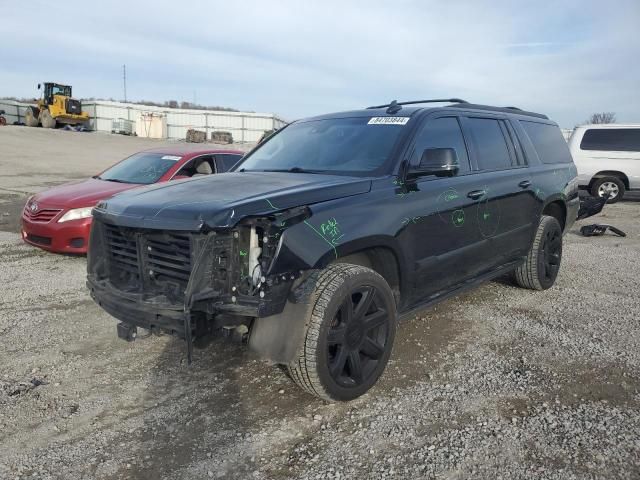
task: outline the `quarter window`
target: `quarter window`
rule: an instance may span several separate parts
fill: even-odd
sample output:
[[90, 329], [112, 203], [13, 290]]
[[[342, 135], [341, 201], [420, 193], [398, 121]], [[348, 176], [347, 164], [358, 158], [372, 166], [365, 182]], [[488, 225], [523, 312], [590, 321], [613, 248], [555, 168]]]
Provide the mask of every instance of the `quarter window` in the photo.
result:
[[580, 148], [583, 150], [611, 151], [640, 151], [640, 129], [636, 128], [629, 128], [625, 129], [615, 128], [605, 128], [601, 129], [587, 129], [581, 141]]
[[414, 157], [412, 164], [417, 165], [424, 150], [428, 148], [453, 148], [456, 152], [459, 164], [459, 172], [464, 173], [470, 171], [468, 155], [461, 129], [456, 117], [441, 117], [427, 122], [417, 136], [415, 146]]
[[541, 161], [546, 164], [563, 163], [571, 163], [572, 159], [567, 144], [559, 128], [553, 125], [535, 122], [525, 121], [521, 121], [520, 123], [531, 141]]
[[468, 118], [467, 123], [474, 143], [477, 156], [477, 161], [479, 170], [496, 170], [512, 168], [512, 159], [502, 129], [498, 120], [483, 118]]

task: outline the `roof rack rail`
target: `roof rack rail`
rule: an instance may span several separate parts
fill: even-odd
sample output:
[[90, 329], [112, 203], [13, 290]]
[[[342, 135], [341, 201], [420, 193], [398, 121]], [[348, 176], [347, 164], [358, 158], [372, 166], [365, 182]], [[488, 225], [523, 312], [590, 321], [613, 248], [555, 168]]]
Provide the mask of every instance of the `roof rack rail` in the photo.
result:
[[458, 98], [451, 98], [449, 99], [433, 99], [410, 101], [398, 102], [394, 100], [388, 104], [367, 107], [367, 109], [375, 109], [389, 107], [389, 110], [395, 110], [392, 112], [387, 113], [395, 113], [400, 110], [402, 105], [407, 105], [429, 103], [441, 103], [445, 102], [454, 103], [461, 103], [465, 104], [469, 102]]
[[472, 104], [454, 104], [446, 106], [446, 108], [461, 108], [471, 110], [480, 110], [497, 112], [508, 113], [539, 118], [548, 120], [549, 119], [546, 115], [528, 111], [526, 111], [516, 107], [496, 107], [484, 105]]

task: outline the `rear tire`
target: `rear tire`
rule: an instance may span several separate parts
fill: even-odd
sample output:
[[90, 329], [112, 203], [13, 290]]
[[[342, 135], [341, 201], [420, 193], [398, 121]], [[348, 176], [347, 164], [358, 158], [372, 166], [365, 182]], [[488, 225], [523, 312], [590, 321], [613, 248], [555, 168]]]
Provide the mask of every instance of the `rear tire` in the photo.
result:
[[517, 284], [521, 287], [536, 290], [544, 290], [549, 288], [555, 283], [560, 267], [562, 255], [562, 230], [558, 220], [554, 217], [543, 215], [540, 221], [533, 244], [524, 263], [515, 269], [515, 279]]
[[371, 269], [355, 265], [338, 263], [329, 266], [319, 274], [312, 296], [312, 310], [307, 322], [305, 335], [297, 357], [287, 367], [288, 373], [296, 384], [309, 393], [327, 401], [349, 401], [362, 395], [374, 385], [383, 372], [390, 356], [395, 335], [397, 319], [395, 302], [391, 289], [383, 278]]
[[38, 121], [39, 113], [39, 109], [35, 107], [27, 107], [25, 114], [25, 125], [29, 126], [30, 127], [37, 127], [39, 124], [39, 119]]
[[48, 111], [50, 110], [43, 110], [41, 113], [41, 118], [40, 118], [43, 128], [47, 128], [52, 129], [56, 127], [56, 119], [52, 117], [50, 112]]
[[606, 177], [596, 180], [592, 186], [591, 191], [592, 197], [601, 198], [607, 193], [611, 194], [607, 203], [615, 203], [623, 198], [626, 189], [623, 181], [617, 177]]

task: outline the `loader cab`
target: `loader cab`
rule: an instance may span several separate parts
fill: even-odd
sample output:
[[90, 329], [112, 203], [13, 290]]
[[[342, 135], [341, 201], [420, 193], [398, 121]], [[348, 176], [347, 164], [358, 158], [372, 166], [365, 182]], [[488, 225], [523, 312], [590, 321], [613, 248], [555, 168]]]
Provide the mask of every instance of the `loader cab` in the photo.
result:
[[[72, 90], [71, 86], [69, 86], [52, 83], [46, 82], [44, 85], [43, 97], [45, 104], [50, 105], [54, 102], [54, 95], [58, 95], [70, 98], [72, 95]], [[38, 84], [38, 89], [40, 89], [41, 84]]]

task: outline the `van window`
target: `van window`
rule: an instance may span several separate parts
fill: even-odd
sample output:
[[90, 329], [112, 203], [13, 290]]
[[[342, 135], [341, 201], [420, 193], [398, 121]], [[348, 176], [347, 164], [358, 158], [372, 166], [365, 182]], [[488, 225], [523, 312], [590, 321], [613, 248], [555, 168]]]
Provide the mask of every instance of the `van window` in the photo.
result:
[[479, 170], [496, 170], [512, 168], [513, 166], [511, 156], [501, 127], [498, 120], [483, 118], [475, 118], [471, 117], [466, 119], [468, 125], [473, 139], [477, 155], [477, 161]]
[[428, 148], [453, 148], [456, 152], [459, 164], [459, 173], [465, 173], [470, 171], [470, 167], [467, 150], [458, 120], [454, 117], [442, 117], [427, 121], [417, 136], [415, 144], [413, 164], [417, 165], [424, 150]]
[[640, 128], [605, 128], [601, 129], [587, 129], [583, 137], [580, 146], [580, 150], [615, 151], [640, 151]]
[[534, 147], [538, 156], [542, 162], [546, 164], [565, 163], [572, 163], [572, 158], [568, 146], [559, 128], [553, 125], [527, 121], [520, 121], [522, 126]]

